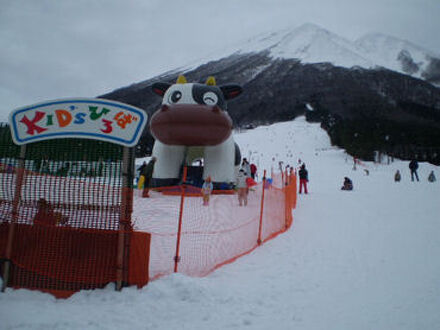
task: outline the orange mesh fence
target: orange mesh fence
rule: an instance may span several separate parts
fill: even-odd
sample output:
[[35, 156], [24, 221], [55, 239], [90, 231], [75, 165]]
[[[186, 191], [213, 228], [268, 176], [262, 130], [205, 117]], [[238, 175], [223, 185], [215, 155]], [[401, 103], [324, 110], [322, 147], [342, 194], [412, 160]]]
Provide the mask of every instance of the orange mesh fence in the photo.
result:
[[[91, 207], [69, 207], [70, 212], [81, 212], [97, 222], [82, 221], [80, 224], [72, 223], [52, 225], [33, 225], [30, 219], [35, 218], [36, 208], [34, 203], [22, 203], [19, 209], [19, 223], [15, 228], [15, 238], [11, 258], [13, 265], [11, 272], [10, 286], [15, 287], [23, 286], [51, 292], [60, 297], [68, 295], [77, 290], [101, 287], [116, 280], [116, 266], [118, 231], [106, 229], [96, 229], [99, 220], [98, 210]], [[288, 186], [278, 188], [276, 184], [264, 185], [264, 199], [262, 199], [263, 182], [249, 189], [247, 206], [239, 206], [237, 195], [212, 195], [208, 206], [203, 206], [201, 196], [185, 197], [183, 205], [181, 242], [178, 266], [178, 271], [190, 276], [205, 276], [217, 268], [255, 249], [259, 243], [259, 232], [261, 219], [261, 241], [264, 242], [285, 231], [292, 222], [292, 209], [295, 205], [296, 197], [296, 178], [292, 177]], [[152, 198], [141, 198], [139, 194], [135, 194], [133, 217], [135, 232], [126, 232], [125, 245], [129, 246], [124, 282], [128, 284], [145, 285], [148, 281], [173, 272], [175, 265], [177, 233], [182, 196], [165, 196], [157, 192], [152, 192]], [[9, 227], [5, 221], [0, 228], [0, 256], [4, 258]], [[4, 205], [10, 210], [12, 202], [8, 201]], [[102, 226], [108, 226], [108, 222], [104, 220]], [[76, 190], [82, 185], [75, 183]], [[56, 204], [52, 205], [64, 205], [72, 203]], [[147, 254], [150, 250], [149, 260]]]
[[286, 223], [286, 227], [288, 228], [292, 225], [293, 219], [292, 210], [296, 208], [297, 198], [297, 177], [294, 175], [290, 175], [292, 176], [288, 176], [288, 183], [286, 187], [285, 188], [285, 196], [286, 200], [285, 201]]
[[[0, 134], [0, 250], [1, 272], [4, 282], [11, 287], [22, 287], [51, 292], [58, 297], [68, 296], [78, 290], [101, 287], [110, 282], [119, 281], [122, 285], [133, 284], [141, 286], [148, 282], [148, 262], [150, 238], [149, 233], [133, 233], [127, 217], [131, 212], [131, 189], [123, 188], [123, 172], [122, 147], [98, 141], [66, 139], [30, 144], [19, 150]], [[132, 173], [125, 173], [130, 184]], [[127, 153], [129, 161], [135, 156]]]
[[[37, 289], [53, 293], [56, 297], [65, 297], [81, 289], [90, 289], [102, 287], [111, 282], [116, 282], [117, 241], [118, 231], [89, 229], [81, 230], [68, 228], [19, 224], [15, 228], [15, 238], [10, 259], [12, 263], [8, 286], [16, 288], [25, 287], [31, 289]], [[130, 264], [126, 269], [123, 280], [128, 284], [145, 285], [148, 281], [148, 259], [145, 254], [149, 247], [149, 234], [124, 232], [126, 243], [131, 248], [127, 251]], [[9, 228], [6, 224], [1, 224], [0, 232], [1, 251], [4, 251]], [[5, 257], [2, 252], [1, 257]]]
[[[263, 211], [261, 206], [263, 189], [263, 182], [249, 189], [247, 206], [239, 206], [237, 195], [212, 195], [208, 206], [203, 206], [202, 197], [193, 194], [184, 197], [182, 220], [182, 228], [178, 261], [178, 272], [191, 276], [205, 276], [217, 268], [236, 259], [245, 254], [249, 253], [259, 245], [259, 231], [261, 218], [261, 241], [265, 242], [288, 229], [292, 222], [292, 210], [295, 206], [296, 194], [296, 177], [292, 177], [283, 188], [281, 178], [275, 178], [275, 184], [270, 185], [266, 184]], [[133, 226], [136, 231], [145, 231], [151, 233], [150, 272], [150, 280], [173, 272], [175, 265], [176, 249], [179, 221], [179, 209], [182, 196], [165, 196], [157, 192], [151, 192], [151, 198], [141, 198], [139, 194], [135, 192], [133, 220]]]
[[[0, 259], [11, 261], [8, 286], [16, 288], [23, 287], [50, 292], [58, 297], [66, 297], [81, 289], [99, 288], [117, 280], [117, 254], [121, 204], [121, 187], [115, 187], [83, 178], [68, 178], [25, 170], [20, 191], [20, 201], [14, 208], [14, 197], [17, 186], [17, 175], [19, 171], [14, 167], [12, 173], [0, 173], [2, 185], [2, 198], [0, 202]], [[150, 238], [149, 233], [135, 233], [129, 231], [123, 233], [125, 246], [123, 283], [144, 286], [148, 281], [148, 261]], [[12, 243], [10, 255], [7, 254], [7, 243], [12, 229]], [[47, 202], [42, 208], [40, 200], [43, 199]]]
[[[204, 276], [221, 266], [249, 253], [262, 243], [287, 230], [293, 221], [292, 210], [296, 204], [296, 178], [285, 175], [271, 175], [271, 180], [249, 188], [246, 206], [239, 206], [237, 194], [232, 191], [212, 193], [208, 207], [203, 205], [200, 189], [186, 186], [185, 192], [186, 196], [182, 196], [182, 187], [165, 187], [162, 192], [150, 191], [151, 198], [142, 198], [139, 191], [134, 191], [122, 181], [125, 175], [129, 184], [133, 181], [129, 173], [123, 173], [122, 149], [105, 143], [70, 140], [61, 144], [55, 141], [27, 145], [24, 157], [20, 155], [20, 148], [8, 142], [3, 145], [0, 135], [0, 259], [2, 276], [8, 275], [7, 285], [15, 288], [22, 287], [51, 292], [58, 297], [65, 297], [81, 289], [101, 288], [110, 282], [121, 281], [126, 285], [134, 284], [141, 287], [150, 280], [177, 271], [190, 276]], [[177, 241], [180, 249], [177, 254]]]

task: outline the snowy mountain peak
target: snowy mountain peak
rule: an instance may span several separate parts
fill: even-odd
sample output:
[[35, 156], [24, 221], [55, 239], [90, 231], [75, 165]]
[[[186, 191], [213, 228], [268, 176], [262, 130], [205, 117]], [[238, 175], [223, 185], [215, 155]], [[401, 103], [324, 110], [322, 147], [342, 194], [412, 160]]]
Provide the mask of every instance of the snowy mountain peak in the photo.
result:
[[304, 63], [317, 63], [328, 62], [334, 65], [349, 68], [357, 66], [369, 69], [377, 67], [382, 67], [418, 78], [427, 80], [435, 84], [440, 84], [436, 79], [440, 65], [440, 56], [407, 41], [379, 33], [371, 33], [364, 36], [355, 41], [351, 41], [313, 23], [307, 23], [299, 26], [271, 32], [257, 36], [238, 46], [234, 52], [239, 53], [252, 53], [266, 51], [274, 58], [297, 59]]
[[301, 26], [285, 34], [279, 43], [270, 49], [273, 57], [290, 58], [296, 58], [305, 63], [309, 63], [330, 62], [335, 65], [347, 67], [360, 66], [369, 68], [374, 66], [374, 63], [365, 58], [353, 43], [317, 25], [308, 23]]
[[355, 41], [356, 46], [377, 64], [392, 70], [411, 75], [418, 78], [425, 78], [431, 74], [430, 71], [433, 69], [431, 63], [439, 59], [439, 56], [408, 41], [379, 33], [371, 33], [362, 37]]
[[369, 69], [384, 68], [427, 81], [436, 86], [440, 86], [440, 56], [407, 41], [379, 33], [370, 33], [354, 41], [349, 40], [313, 23], [307, 23], [302, 25], [264, 33], [229, 47], [220, 49], [203, 58], [197, 60], [183, 68], [179, 68], [179, 71], [193, 69], [204, 63], [228, 57], [234, 54], [239, 55], [262, 53], [272, 58], [291, 59], [298, 60], [303, 63], [329, 63], [336, 66], [348, 68], [359, 67]]
[[434, 57], [440, 57], [440, 56], [409, 41], [405, 40], [392, 36], [381, 33], [376, 32], [372, 32], [365, 35], [356, 40], [354, 43], [358, 46], [365, 50], [371, 51], [376, 49], [379, 47], [385, 47], [389, 49], [405, 49], [409, 51], [422, 52], [429, 56]]
[[365, 58], [352, 42], [337, 35], [313, 23], [307, 23], [294, 28], [289, 28], [274, 32], [264, 34], [250, 40], [245, 44], [240, 47], [239, 53], [244, 53], [264, 51], [269, 51], [270, 55], [275, 58], [288, 58], [297, 59], [304, 63], [312, 63], [329, 62], [335, 65], [347, 67], [360, 66], [369, 68], [374, 67], [374, 63]]

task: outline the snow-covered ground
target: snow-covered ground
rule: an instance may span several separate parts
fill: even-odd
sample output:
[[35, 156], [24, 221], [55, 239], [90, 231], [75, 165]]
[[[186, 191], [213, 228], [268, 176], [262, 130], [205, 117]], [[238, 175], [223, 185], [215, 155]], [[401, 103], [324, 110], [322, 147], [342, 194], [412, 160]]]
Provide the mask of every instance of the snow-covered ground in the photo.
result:
[[[408, 162], [397, 160], [389, 165], [364, 164], [369, 171], [368, 177], [362, 167], [352, 170], [352, 162], [343, 151], [330, 146], [328, 135], [316, 124], [309, 124], [301, 117], [295, 121], [263, 127], [236, 134], [236, 140], [243, 150], [243, 155], [257, 163], [259, 169], [277, 167], [279, 161], [296, 166], [298, 157], [307, 164], [310, 179], [308, 195], [299, 195], [298, 206], [294, 213], [294, 223], [290, 230], [233, 263], [225, 266], [204, 278], [191, 278], [176, 274], [152, 282], [143, 289], [126, 288], [121, 292], [115, 292], [113, 284], [101, 290], [79, 292], [67, 300], [57, 300], [50, 295], [34, 291], [9, 289], [0, 296], [0, 329], [289, 329], [440, 329], [440, 202], [440, 183], [429, 183], [426, 178], [432, 169], [439, 178], [439, 168], [422, 162], [419, 169], [420, 182], [410, 182]], [[354, 181], [355, 190], [351, 192], [339, 190], [345, 175]], [[402, 183], [394, 183], [393, 176], [398, 168], [403, 175]]]

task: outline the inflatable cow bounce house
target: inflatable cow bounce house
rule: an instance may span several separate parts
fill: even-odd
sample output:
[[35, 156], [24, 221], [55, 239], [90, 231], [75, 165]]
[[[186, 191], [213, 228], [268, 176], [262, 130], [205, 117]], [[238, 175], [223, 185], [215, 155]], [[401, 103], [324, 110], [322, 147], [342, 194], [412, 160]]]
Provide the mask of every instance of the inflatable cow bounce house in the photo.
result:
[[159, 82], [152, 84], [153, 92], [163, 97], [162, 106], [152, 115], [150, 123], [150, 130], [155, 140], [152, 155], [156, 160], [152, 181], [152, 186], [170, 186], [176, 184], [181, 180], [184, 166], [188, 166], [188, 173], [187, 182], [199, 187], [208, 176], [213, 180], [215, 189], [229, 189], [229, 184], [235, 181], [236, 172], [241, 160], [240, 151], [232, 136], [232, 121], [227, 112], [227, 101], [241, 95], [242, 89], [240, 85], [232, 84], [217, 86], [214, 77], [209, 77], [205, 84], [197, 83], [187, 83], [185, 76], [179, 76], [175, 84]]

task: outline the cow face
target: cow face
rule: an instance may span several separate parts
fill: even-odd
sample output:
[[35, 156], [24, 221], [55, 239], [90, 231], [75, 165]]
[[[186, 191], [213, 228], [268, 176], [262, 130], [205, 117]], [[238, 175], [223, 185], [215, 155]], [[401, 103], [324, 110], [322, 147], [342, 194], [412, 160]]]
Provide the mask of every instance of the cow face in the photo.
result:
[[173, 85], [166, 91], [164, 95], [162, 104], [170, 105], [181, 104], [191, 104], [207, 106], [217, 106], [221, 109], [225, 110], [226, 104], [225, 99], [222, 92], [219, 87], [215, 86], [210, 86], [202, 84], [190, 83], [184, 84], [177, 84]]
[[237, 85], [216, 86], [214, 78], [209, 78], [207, 84], [187, 83], [181, 75], [177, 83], [173, 85], [162, 83], [157, 83], [152, 86], [154, 92], [163, 97], [162, 107], [152, 115], [150, 125], [151, 131], [154, 137], [163, 143], [170, 145], [203, 146], [218, 145], [227, 139], [230, 135], [232, 131], [232, 121], [226, 111], [226, 100], [238, 96], [243, 89]]

